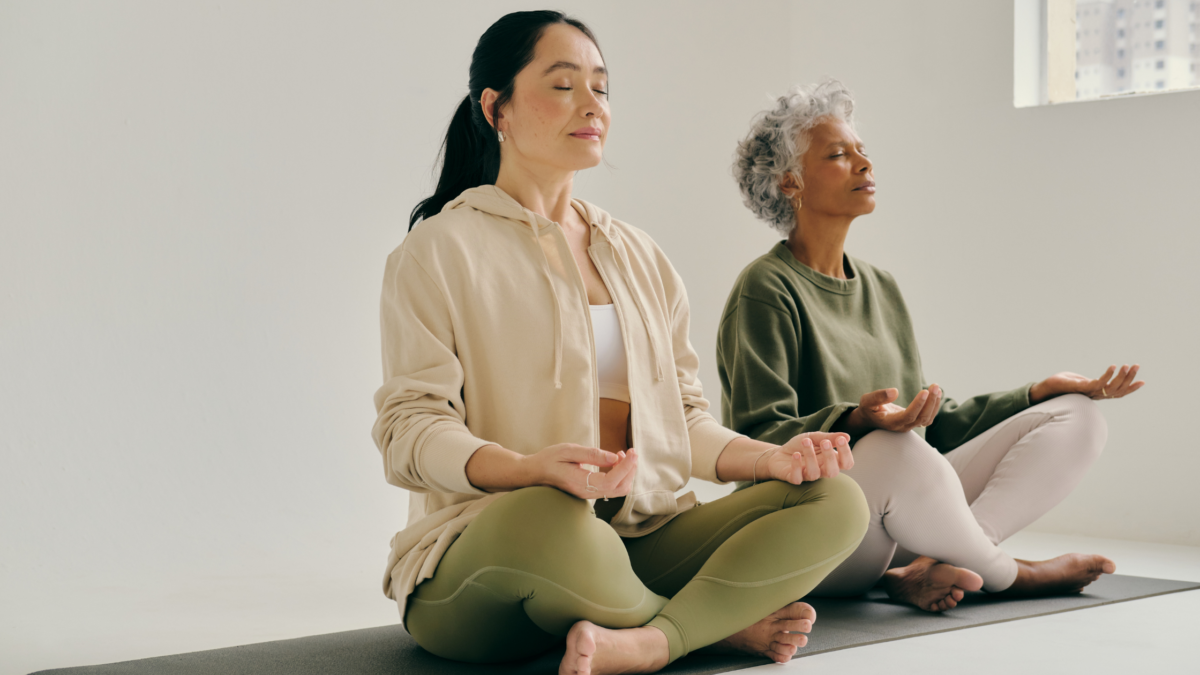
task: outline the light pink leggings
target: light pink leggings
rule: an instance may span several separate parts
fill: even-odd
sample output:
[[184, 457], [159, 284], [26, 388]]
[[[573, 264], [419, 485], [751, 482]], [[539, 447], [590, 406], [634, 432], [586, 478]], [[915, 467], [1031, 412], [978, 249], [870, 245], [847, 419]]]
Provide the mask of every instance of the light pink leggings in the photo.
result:
[[919, 554], [974, 571], [983, 578], [985, 591], [1000, 591], [1013, 584], [1017, 574], [1017, 563], [997, 545], [1050, 510], [1073, 490], [1104, 447], [1108, 428], [1095, 403], [1084, 395], [1073, 394], [1056, 397], [1018, 413], [944, 456], [914, 433], [872, 432], [854, 444], [855, 467], [848, 472], [864, 491], [872, 515], [868, 531], [859, 548], [812, 592], [818, 596], [848, 596], [861, 594], [872, 587], [890, 566], [908, 564]]

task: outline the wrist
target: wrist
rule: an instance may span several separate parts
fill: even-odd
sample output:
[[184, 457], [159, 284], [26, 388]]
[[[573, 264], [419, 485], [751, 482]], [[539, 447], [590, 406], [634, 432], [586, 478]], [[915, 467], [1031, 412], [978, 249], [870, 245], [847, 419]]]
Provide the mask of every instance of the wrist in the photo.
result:
[[770, 462], [768, 455], [778, 450], [780, 446], [771, 446], [757, 453], [751, 466], [751, 473], [752, 483], [755, 483], [772, 479], [770, 471]]
[[538, 453], [531, 455], [521, 455], [516, 459], [514, 470], [515, 478], [514, 482], [521, 487], [551, 485], [548, 479], [548, 474], [543, 465]]
[[1031, 386], [1029, 392], [1029, 399], [1031, 404], [1036, 404], [1046, 400], [1049, 396], [1046, 383], [1044, 381], [1038, 382]]
[[831, 431], [841, 431], [849, 434], [852, 436], [858, 436], [864, 434], [870, 430], [870, 424], [863, 413], [861, 407], [855, 407], [847, 413], [843, 415], [838, 424], [835, 424]]

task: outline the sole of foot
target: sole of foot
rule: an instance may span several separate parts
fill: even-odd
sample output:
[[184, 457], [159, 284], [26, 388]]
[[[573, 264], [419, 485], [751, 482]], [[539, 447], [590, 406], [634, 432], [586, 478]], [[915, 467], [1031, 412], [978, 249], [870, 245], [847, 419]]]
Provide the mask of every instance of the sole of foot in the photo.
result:
[[928, 557], [922, 556], [906, 567], [889, 570], [883, 577], [883, 588], [893, 600], [907, 603], [926, 611], [939, 612], [954, 608], [963, 598], [966, 591], [975, 591], [982, 588], [984, 580], [977, 574], [969, 570], [940, 562]]
[[666, 666], [669, 660], [669, 647], [665, 634], [657, 628], [647, 626], [627, 629], [607, 629], [586, 621], [579, 621], [570, 628], [566, 641], [566, 652], [559, 666], [559, 675], [613, 675], [619, 673], [645, 673], [656, 672]]
[[1017, 560], [1018, 572], [1016, 581], [1007, 589], [996, 594], [1001, 596], [1022, 597], [1029, 597], [1078, 593], [1105, 574], [1115, 573], [1117, 567], [1113, 561], [1101, 555], [1072, 553], [1041, 561], [1031, 561]]
[[793, 602], [743, 630], [703, 650], [718, 653], [741, 653], [764, 657], [779, 663], [786, 663], [794, 656], [798, 649], [806, 645], [808, 640], [806, 634], [810, 632], [816, 620], [816, 610], [806, 603]]

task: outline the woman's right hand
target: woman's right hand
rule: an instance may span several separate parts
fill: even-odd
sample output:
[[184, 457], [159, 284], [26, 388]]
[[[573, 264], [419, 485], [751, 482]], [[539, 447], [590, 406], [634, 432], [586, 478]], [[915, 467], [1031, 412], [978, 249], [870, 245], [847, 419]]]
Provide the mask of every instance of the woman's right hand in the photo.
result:
[[[638, 463], [638, 455], [635, 449], [616, 453], [569, 443], [552, 445], [525, 459], [533, 468], [537, 484], [548, 485], [583, 499], [610, 498], [626, 496], [631, 490]], [[592, 472], [588, 465], [607, 468], [607, 471]]]
[[861, 397], [859, 407], [850, 413], [846, 426], [860, 433], [876, 429], [880, 429], [897, 432], [906, 432], [919, 427], [930, 426], [940, 409], [943, 393], [938, 385], [934, 384], [917, 394], [906, 409], [893, 403], [898, 397], [898, 389], [892, 388], [870, 392]]

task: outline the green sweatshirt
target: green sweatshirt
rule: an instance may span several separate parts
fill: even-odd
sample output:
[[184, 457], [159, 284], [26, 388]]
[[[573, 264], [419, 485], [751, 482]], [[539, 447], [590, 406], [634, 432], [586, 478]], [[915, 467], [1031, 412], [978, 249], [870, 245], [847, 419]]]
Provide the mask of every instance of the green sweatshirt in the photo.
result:
[[[897, 404], [905, 406], [926, 386], [910, 316], [894, 278], [888, 273], [847, 255], [844, 259], [848, 279], [842, 280], [819, 273], [799, 262], [782, 241], [743, 270], [729, 296], [720, 324], [717, 352], [725, 426], [759, 440], [781, 445], [799, 433], [830, 430], [842, 415], [854, 409], [864, 393], [892, 387], [899, 389]], [[953, 450], [1003, 420], [1030, 406], [1028, 385], [1009, 391], [977, 396], [960, 404], [944, 396], [938, 415], [929, 427], [914, 430], [942, 453]]]

